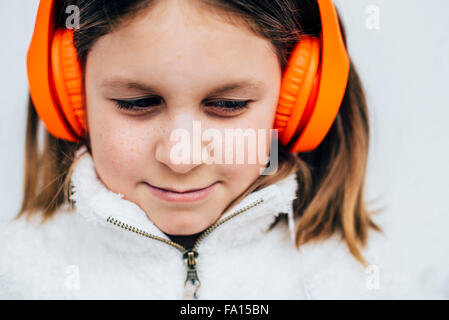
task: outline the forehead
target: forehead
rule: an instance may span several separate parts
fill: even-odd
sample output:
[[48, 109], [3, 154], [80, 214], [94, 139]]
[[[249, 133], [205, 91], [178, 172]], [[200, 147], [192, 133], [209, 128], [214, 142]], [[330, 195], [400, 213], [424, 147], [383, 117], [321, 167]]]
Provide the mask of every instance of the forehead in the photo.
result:
[[216, 81], [221, 83], [231, 77], [259, 79], [267, 76], [267, 71], [272, 72], [274, 67], [279, 67], [276, 54], [273, 47], [269, 41], [257, 35], [246, 26], [243, 20], [239, 23], [233, 23], [222, 13], [213, 10], [197, 1], [184, 1], [169, 0], [157, 2], [143, 11], [135, 18], [99, 39], [89, 53], [88, 60], [95, 60], [96, 70], [100, 72], [106, 77], [122, 76], [128, 78], [148, 79], [154, 82], [162, 82], [166, 80], [183, 82], [194, 79], [198, 84], [204, 81], [211, 82]]

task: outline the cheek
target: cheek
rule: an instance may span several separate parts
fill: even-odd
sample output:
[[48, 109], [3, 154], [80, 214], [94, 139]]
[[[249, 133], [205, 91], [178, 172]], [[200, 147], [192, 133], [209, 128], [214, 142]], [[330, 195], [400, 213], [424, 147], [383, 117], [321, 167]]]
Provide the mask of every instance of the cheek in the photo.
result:
[[[265, 167], [270, 151], [271, 131], [275, 113], [275, 106], [271, 101], [264, 104], [260, 104], [256, 106], [244, 116], [230, 125], [224, 126], [219, 128], [222, 138], [222, 162], [225, 162], [225, 155], [232, 155], [232, 164], [215, 164], [219, 176], [224, 178], [228, 183], [229, 190], [238, 190], [241, 192], [243, 188], [249, 186], [261, 173]], [[232, 142], [226, 143], [226, 129], [241, 129], [244, 131], [250, 130], [254, 135], [254, 141], [247, 136], [238, 138], [244, 142], [243, 146], [237, 143], [237, 138], [227, 140]], [[243, 163], [238, 163], [237, 158], [243, 159]], [[243, 155], [238, 155], [243, 151]], [[256, 143], [247, 143], [253, 141]]]
[[230, 165], [218, 165], [216, 168], [220, 177], [224, 177], [224, 181], [226, 181], [228, 185], [228, 190], [232, 192], [233, 190], [237, 193], [233, 196], [236, 196], [240, 193], [256, 179], [260, 174], [259, 170], [260, 166], [252, 164], [251, 165], [245, 164], [234, 164]]
[[152, 145], [152, 138], [156, 133], [153, 127], [142, 121], [137, 121], [131, 117], [126, 116], [118, 112], [115, 107], [106, 103], [101, 99], [92, 99], [87, 111], [89, 124], [89, 135], [93, 150], [97, 149], [106, 154], [112, 155], [116, 155], [116, 159], [127, 160], [131, 161], [137, 157], [142, 157], [149, 154], [148, 152]]
[[93, 156], [96, 165], [96, 169], [101, 179], [112, 191], [126, 194], [126, 190], [131, 190], [132, 186], [141, 178], [142, 169], [147, 165], [150, 158], [151, 150], [151, 143], [150, 130], [134, 125], [134, 126], [114, 112], [102, 112], [101, 108], [95, 109], [95, 107], [88, 111], [89, 123], [89, 133]]

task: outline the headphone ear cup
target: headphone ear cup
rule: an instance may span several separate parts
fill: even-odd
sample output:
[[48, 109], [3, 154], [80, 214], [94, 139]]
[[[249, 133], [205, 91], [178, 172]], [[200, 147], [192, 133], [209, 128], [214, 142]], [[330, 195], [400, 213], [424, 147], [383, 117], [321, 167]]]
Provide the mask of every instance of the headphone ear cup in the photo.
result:
[[56, 30], [53, 36], [51, 51], [51, 61], [54, 91], [62, 111], [73, 132], [79, 137], [84, 137], [88, 129], [84, 105], [83, 86], [83, 78], [81, 66], [77, 57], [77, 51], [73, 44], [73, 30], [62, 28]]
[[279, 131], [279, 136], [281, 144], [288, 145], [297, 134], [301, 127], [304, 127], [304, 115], [310, 113], [310, 109], [306, 112], [306, 107], [313, 106], [310, 101], [316, 91], [316, 87], [320, 84], [316, 82], [320, 60], [320, 40], [309, 36], [302, 36], [292, 52], [282, 78], [279, 98], [273, 127]]

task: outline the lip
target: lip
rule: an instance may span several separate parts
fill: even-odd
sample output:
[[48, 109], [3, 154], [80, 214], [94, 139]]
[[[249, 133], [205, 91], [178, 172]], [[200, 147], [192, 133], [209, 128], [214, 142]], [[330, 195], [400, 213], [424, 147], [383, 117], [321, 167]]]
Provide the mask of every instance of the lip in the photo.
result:
[[207, 198], [212, 192], [215, 188], [217, 182], [212, 184], [207, 187], [200, 189], [190, 189], [182, 192], [171, 189], [165, 189], [153, 186], [145, 182], [152, 194], [161, 199], [165, 201], [172, 202], [193, 202], [203, 200]]

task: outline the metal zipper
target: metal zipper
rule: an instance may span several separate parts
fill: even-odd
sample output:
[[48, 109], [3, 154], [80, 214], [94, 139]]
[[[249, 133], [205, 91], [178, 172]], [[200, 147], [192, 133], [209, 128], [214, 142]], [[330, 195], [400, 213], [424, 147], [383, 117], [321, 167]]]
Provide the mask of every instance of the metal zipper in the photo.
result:
[[195, 242], [192, 248], [187, 248], [177, 243], [152, 234], [125, 223], [113, 217], [108, 217], [106, 221], [124, 229], [138, 234], [142, 236], [163, 242], [176, 248], [182, 252], [182, 256], [186, 267], [186, 278], [184, 284], [184, 299], [197, 299], [197, 291], [201, 284], [198, 274], [197, 263], [197, 259], [199, 254], [196, 249], [201, 241], [217, 227], [238, 215], [258, 205], [264, 201], [263, 198], [259, 198], [259, 199], [229, 215], [228, 217], [218, 221], [205, 230], [198, 238]]

